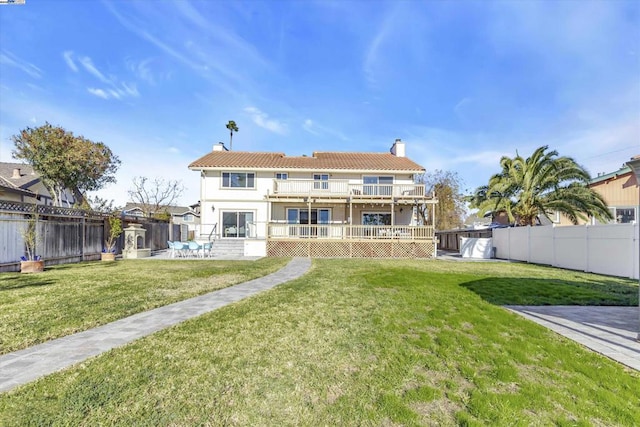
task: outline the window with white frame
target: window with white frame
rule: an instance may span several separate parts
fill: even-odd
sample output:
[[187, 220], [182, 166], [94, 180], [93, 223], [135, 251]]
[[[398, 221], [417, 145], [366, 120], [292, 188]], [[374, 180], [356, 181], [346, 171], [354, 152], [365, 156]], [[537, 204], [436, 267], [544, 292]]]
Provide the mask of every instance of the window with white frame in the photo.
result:
[[275, 179], [280, 180], [287, 180], [288, 178], [288, 173], [284, 172], [280, 172], [282, 173], [276, 173], [275, 175]]
[[331, 209], [327, 208], [310, 209], [291, 208], [287, 208], [287, 222], [290, 224], [296, 224], [295, 226], [289, 227], [289, 236], [309, 236], [328, 237], [329, 233], [328, 226], [331, 220]]
[[183, 221], [186, 222], [193, 222], [194, 220], [194, 215], [192, 214], [187, 214], [183, 215]]
[[612, 211], [615, 223], [630, 223], [636, 221], [636, 215], [634, 207], [612, 207]]
[[366, 195], [374, 195], [391, 196], [392, 192], [393, 176], [363, 176], [363, 193]]
[[250, 211], [222, 211], [222, 236], [226, 238], [236, 238], [255, 237], [255, 224], [253, 223], [254, 219], [254, 212]]
[[362, 212], [362, 225], [391, 225], [391, 213], [381, 212]]
[[251, 172], [222, 172], [222, 188], [255, 188], [255, 173]]
[[314, 189], [319, 190], [326, 190], [329, 188], [328, 183], [329, 175], [327, 174], [315, 174], [313, 175], [314, 183]]
[[[636, 207], [608, 207], [609, 210], [613, 218], [612, 220], [605, 221], [604, 224], [629, 223], [636, 221]], [[594, 218], [591, 219], [592, 224], [600, 224], [604, 223]]]

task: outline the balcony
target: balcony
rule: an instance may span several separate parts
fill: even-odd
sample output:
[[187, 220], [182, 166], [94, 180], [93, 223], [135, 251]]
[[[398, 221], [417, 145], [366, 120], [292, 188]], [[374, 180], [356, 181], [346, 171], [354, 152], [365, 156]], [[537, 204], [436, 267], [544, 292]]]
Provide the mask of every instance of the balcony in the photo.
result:
[[291, 179], [289, 180], [274, 180], [273, 193], [269, 196], [278, 197], [308, 197], [349, 198], [358, 200], [365, 199], [408, 199], [425, 198], [425, 187], [421, 184], [374, 184], [352, 183], [348, 180], [303, 180]]
[[420, 240], [434, 240], [434, 231], [432, 226], [380, 225], [352, 225], [314, 224], [310, 225], [302, 224], [292, 224], [270, 223], [267, 226], [267, 235], [269, 239], [316, 239], [359, 240], [407, 240], [411, 241]]

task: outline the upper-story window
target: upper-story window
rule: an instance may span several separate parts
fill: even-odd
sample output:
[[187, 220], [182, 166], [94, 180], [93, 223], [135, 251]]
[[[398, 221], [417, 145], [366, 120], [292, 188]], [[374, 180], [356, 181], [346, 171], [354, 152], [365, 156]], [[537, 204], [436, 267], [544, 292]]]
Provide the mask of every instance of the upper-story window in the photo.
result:
[[194, 215], [190, 214], [187, 214], [183, 215], [183, 221], [186, 222], [193, 222], [194, 220]]
[[314, 189], [318, 190], [316, 189], [326, 190], [329, 188], [328, 183], [329, 175], [327, 174], [315, 174], [313, 175], [314, 183]]
[[364, 176], [363, 179], [363, 193], [366, 195], [374, 195], [391, 196], [393, 189], [393, 176]]
[[285, 173], [277, 173], [275, 174], [275, 178], [279, 180], [287, 180], [288, 178], [288, 173], [284, 172]]
[[222, 172], [222, 188], [255, 188], [255, 173], [237, 172]]

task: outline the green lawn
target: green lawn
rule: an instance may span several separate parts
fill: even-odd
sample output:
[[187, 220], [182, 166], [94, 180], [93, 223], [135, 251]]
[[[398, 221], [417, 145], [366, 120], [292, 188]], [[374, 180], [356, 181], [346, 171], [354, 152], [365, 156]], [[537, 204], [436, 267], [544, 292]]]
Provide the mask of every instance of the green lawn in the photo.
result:
[[620, 294], [630, 304], [638, 287], [631, 281], [521, 264], [367, 260], [316, 260], [310, 274], [272, 290], [176, 326], [0, 396], [0, 425], [515, 425], [640, 425], [638, 406], [640, 375], [495, 305], [490, 291], [492, 281], [499, 283], [500, 304], [519, 293], [512, 288], [522, 282], [533, 299], [531, 287], [538, 283], [564, 289], [545, 293], [543, 304], [556, 296], [563, 302], [584, 292], [584, 283], [603, 301]]
[[114, 262], [91, 262], [47, 267], [45, 272], [37, 274], [0, 273], [0, 355], [52, 339], [88, 329], [140, 312], [256, 278], [278, 270], [288, 263], [286, 259], [265, 258], [257, 261], [125, 260]]

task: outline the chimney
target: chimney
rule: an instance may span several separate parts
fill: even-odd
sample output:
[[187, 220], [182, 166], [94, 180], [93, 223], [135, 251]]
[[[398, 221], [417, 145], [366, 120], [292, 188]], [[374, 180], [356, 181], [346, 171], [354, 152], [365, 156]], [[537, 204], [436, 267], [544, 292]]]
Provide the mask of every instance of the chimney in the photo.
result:
[[228, 151], [228, 150], [225, 146], [223, 142], [220, 142], [214, 145], [213, 146], [213, 151]]
[[406, 156], [405, 151], [405, 143], [403, 143], [400, 138], [396, 139], [393, 145], [390, 150], [391, 154], [392, 154], [397, 157], [404, 157]]
[[21, 169], [19, 168], [14, 168], [13, 170], [12, 179], [20, 179], [22, 175], [21, 174]]

